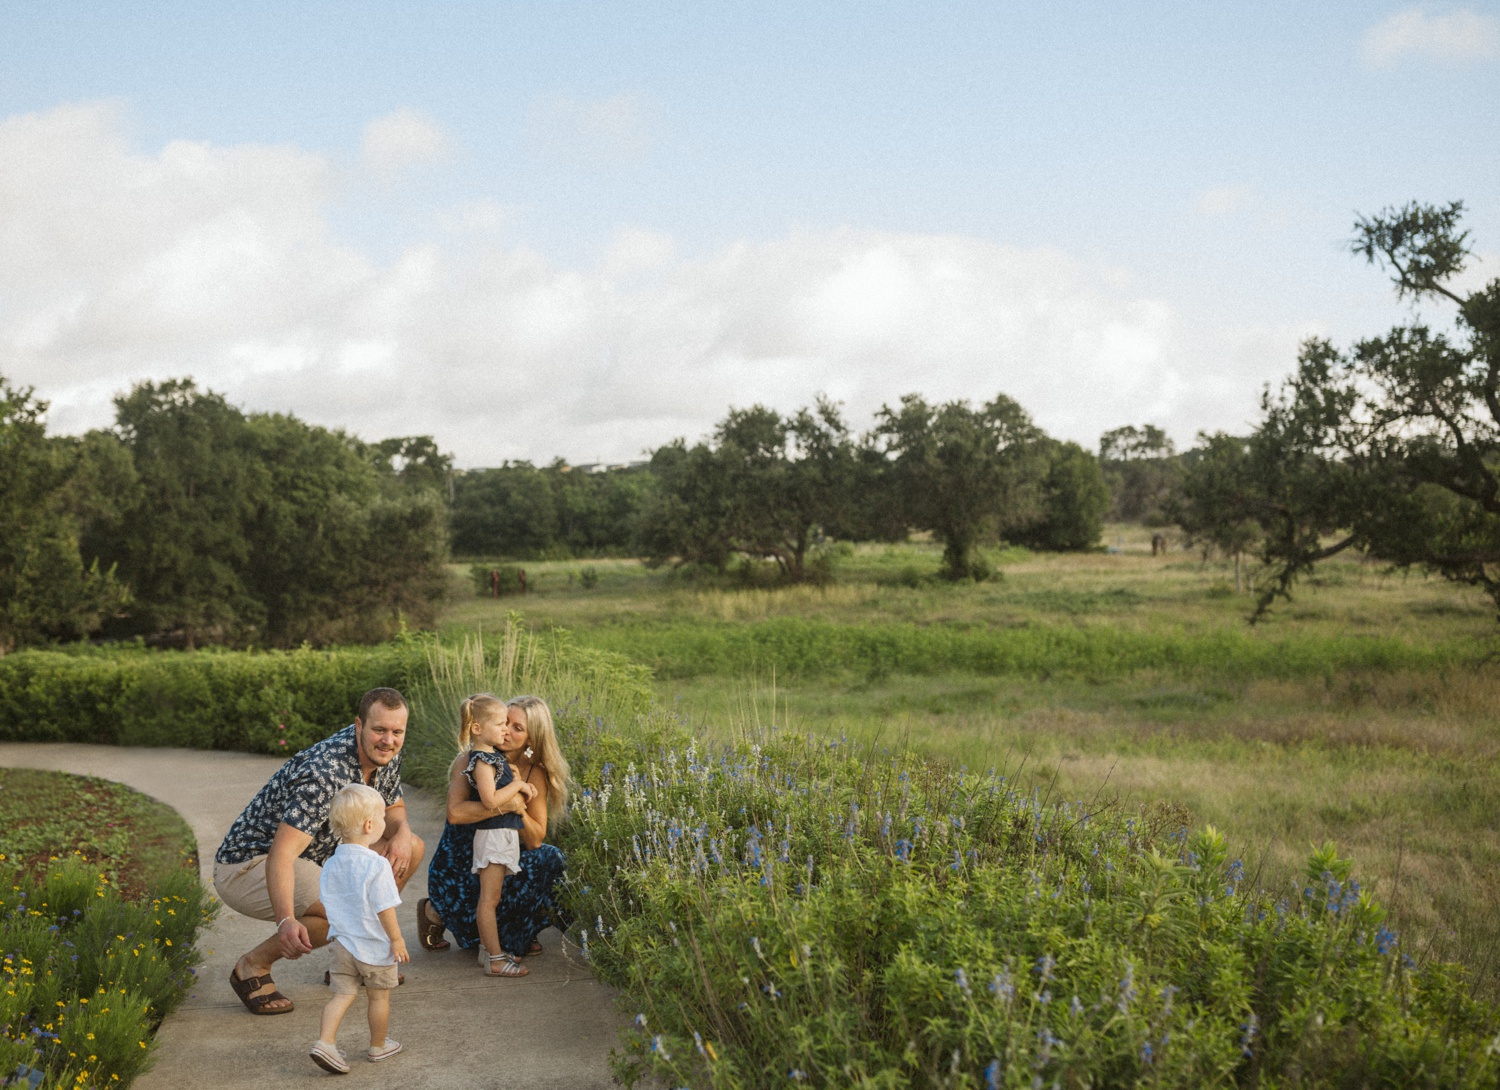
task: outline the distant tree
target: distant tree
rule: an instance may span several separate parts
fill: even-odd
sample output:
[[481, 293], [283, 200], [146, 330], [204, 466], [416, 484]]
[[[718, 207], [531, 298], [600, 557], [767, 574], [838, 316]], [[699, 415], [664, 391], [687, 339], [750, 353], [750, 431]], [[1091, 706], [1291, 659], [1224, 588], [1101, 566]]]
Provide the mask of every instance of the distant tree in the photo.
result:
[[132, 485], [113, 506], [96, 502], [82, 539], [84, 555], [116, 567], [134, 595], [129, 609], [108, 624], [106, 634], [135, 635], [191, 647], [204, 643], [294, 646], [300, 643], [373, 642], [390, 636], [401, 622], [430, 624], [445, 585], [446, 531], [442, 499], [432, 490], [403, 483], [396, 467], [371, 456], [368, 446], [339, 432], [313, 427], [289, 415], [247, 415], [187, 380], [142, 384], [118, 400], [116, 434], [93, 433], [84, 440], [85, 462], [101, 486], [122, 471], [111, 459], [128, 454]]
[[844, 519], [852, 502], [856, 460], [854, 445], [835, 403], [821, 399], [788, 418], [763, 406], [730, 411], [714, 433], [712, 444], [700, 444], [690, 449], [680, 442], [659, 450], [651, 463], [657, 492], [643, 515], [642, 540], [649, 555], [659, 563], [671, 558], [722, 566], [733, 553], [772, 560], [786, 581], [797, 582], [809, 577], [808, 554], [826, 527]]
[[984, 540], [1033, 525], [1041, 515], [1042, 484], [1048, 465], [1040, 431], [1017, 402], [1001, 394], [978, 410], [961, 400], [934, 407], [914, 393], [903, 397], [899, 408], [883, 407], [877, 415], [876, 433], [888, 458], [891, 480], [901, 498], [908, 524], [932, 531], [944, 544], [943, 573], [949, 579], [965, 579], [985, 574], [976, 552]]
[[518, 461], [497, 468], [468, 471], [456, 478], [450, 517], [453, 549], [461, 555], [486, 557], [501, 556], [528, 560], [545, 556], [558, 548], [560, 528], [556, 494], [548, 474], [528, 462]]
[[1444, 206], [1410, 204], [1357, 220], [1353, 252], [1389, 270], [1400, 297], [1453, 304], [1455, 328], [1451, 336], [1417, 320], [1341, 351], [1320, 338], [1304, 342], [1296, 373], [1263, 403], [1264, 416], [1250, 443], [1256, 485], [1267, 507], [1260, 523], [1265, 533], [1264, 557], [1276, 574], [1258, 604], [1262, 612], [1320, 560], [1352, 547], [1401, 568], [1419, 567], [1483, 590], [1500, 609], [1500, 278], [1466, 295], [1451, 286], [1470, 258], [1467, 233], [1459, 229], [1464, 205], [1456, 201]]
[[1156, 525], [1167, 523], [1166, 507], [1181, 479], [1182, 468], [1172, 440], [1158, 427], [1148, 424], [1140, 428], [1126, 426], [1107, 432], [1101, 437], [1099, 458], [1111, 495], [1110, 519]]
[[1199, 434], [1199, 445], [1185, 457], [1182, 480], [1176, 493], [1169, 501], [1167, 512], [1183, 531], [1188, 543], [1202, 549], [1205, 559], [1216, 551], [1234, 561], [1236, 592], [1243, 592], [1242, 558], [1263, 539], [1262, 525], [1274, 515], [1254, 463], [1253, 441], [1221, 433]]
[[554, 501], [559, 523], [558, 538], [560, 545], [576, 556], [628, 551], [633, 540], [634, 520], [652, 483], [651, 472], [645, 466], [594, 472], [581, 471], [559, 460], [546, 470], [554, 492]]
[[1110, 506], [1111, 497], [1098, 459], [1074, 442], [1053, 442], [1046, 444], [1047, 468], [1041, 487], [1040, 516], [1037, 522], [1010, 532], [1016, 543], [1051, 551], [1073, 551], [1091, 548], [1098, 544], [1103, 531], [1104, 517]]
[[35, 398], [32, 390], [15, 388], [0, 376], [0, 655], [24, 644], [81, 637], [95, 631], [105, 616], [122, 607], [129, 596], [110, 568], [84, 564], [79, 547], [79, 521], [91, 513], [94, 504], [84, 443], [49, 439], [45, 433], [46, 403]]
[[214, 393], [199, 391], [189, 379], [161, 383], [144, 383], [116, 400], [118, 434], [130, 452], [138, 481], [137, 502], [123, 512], [110, 533], [95, 525], [84, 542], [86, 550], [106, 564], [114, 564], [133, 591], [134, 601], [124, 630], [154, 635], [173, 633], [189, 648], [201, 641], [220, 642], [239, 640], [264, 622], [264, 610], [245, 583], [253, 543], [244, 531], [267, 484], [266, 469], [254, 456], [250, 431], [243, 414]]
[[454, 469], [452, 456], [442, 453], [431, 436], [412, 436], [386, 439], [364, 446], [369, 458], [383, 476], [399, 481], [404, 488], [413, 491], [429, 491], [439, 496], [446, 502], [452, 502], [454, 491]]

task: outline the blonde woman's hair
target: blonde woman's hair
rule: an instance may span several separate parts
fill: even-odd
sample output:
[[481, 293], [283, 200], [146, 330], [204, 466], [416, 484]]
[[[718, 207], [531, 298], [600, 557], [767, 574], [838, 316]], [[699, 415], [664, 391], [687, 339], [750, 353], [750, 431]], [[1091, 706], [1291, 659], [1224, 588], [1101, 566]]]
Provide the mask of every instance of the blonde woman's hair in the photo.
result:
[[526, 717], [529, 745], [535, 753], [534, 764], [541, 766], [547, 775], [549, 826], [554, 819], [561, 821], [566, 815], [572, 781], [569, 765], [558, 744], [550, 708], [541, 697], [526, 695], [512, 698], [507, 703], [509, 708], [521, 708]]
[[497, 718], [504, 719], [507, 714], [507, 704], [499, 698], [489, 693], [478, 693], [465, 698], [460, 704], [460, 724], [458, 734], [458, 744], [461, 751], [471, 748], [472, 733], [476, 725], [492, 721]]
[[330, 804], [328, 819], [331, 831], [342, 841], [359, 834], [366, 820], [383, 813], [386, 807], [385, 800], [376, 789], [361, 783], [348, 783], [336, 793]]

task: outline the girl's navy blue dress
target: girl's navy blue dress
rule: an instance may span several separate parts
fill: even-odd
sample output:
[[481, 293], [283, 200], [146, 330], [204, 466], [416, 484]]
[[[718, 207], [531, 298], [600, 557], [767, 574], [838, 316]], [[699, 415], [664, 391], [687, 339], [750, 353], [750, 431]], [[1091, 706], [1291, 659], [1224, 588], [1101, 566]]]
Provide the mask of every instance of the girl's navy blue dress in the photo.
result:
[[[520, 870], [506, 878], [496, 915], [501, 949], [518, 957], [526, 952], [541, 930], [553, 922], [564, 929], [569, 921], [558, 900], [557, 889], [567, 867], [563, 853], [552, 844], [543, 844], [534, 849], [521, 848]], [[478, 824], [446, 825], [429, 865], [428, 898], [461, 949], [473, 949], [480, 946], [475, 914], [479, 895], [479, 875], [472, 873], [473, 836]]]

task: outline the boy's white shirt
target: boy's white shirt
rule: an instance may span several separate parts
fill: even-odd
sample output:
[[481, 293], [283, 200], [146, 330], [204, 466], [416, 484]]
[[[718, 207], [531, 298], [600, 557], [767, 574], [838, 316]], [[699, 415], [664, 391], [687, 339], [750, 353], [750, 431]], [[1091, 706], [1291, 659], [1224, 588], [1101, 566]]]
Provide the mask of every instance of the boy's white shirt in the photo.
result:
[[320, 896], [329, 924], [329, 938], [337, 940], [357, 960], [373, 965], [394, 965], [394, 955], [390, 940], [378, 918], [378, 912], [401, 905], [401, 898], [389, 862], [370, 848], [352, 843], [341, 843], [322, 869], [320, 880]]

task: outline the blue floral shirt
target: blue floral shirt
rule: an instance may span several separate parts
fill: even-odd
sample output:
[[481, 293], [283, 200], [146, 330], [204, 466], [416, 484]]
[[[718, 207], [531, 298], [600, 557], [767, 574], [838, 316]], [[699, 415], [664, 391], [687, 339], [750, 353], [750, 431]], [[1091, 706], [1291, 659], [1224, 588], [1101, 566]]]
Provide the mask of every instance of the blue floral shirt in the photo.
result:
[[[300, 856], [320, 865], [333, 855], [339, 842], [328, 826], [328, 812], [333, 796], [346, 784], [363, 781], [354, 728], [352, 724], [290, 758], [249, 803], [229, 829], [216, 854], [216, 863], [230, 864], [241, 863], [266, 854], [281, 822], [312, 836], [312, 841]], [[397, 755], [389, 764], [376, 770], [373, 785], [390, 807], [403, 799], [400, 778], [401, 755]]]

